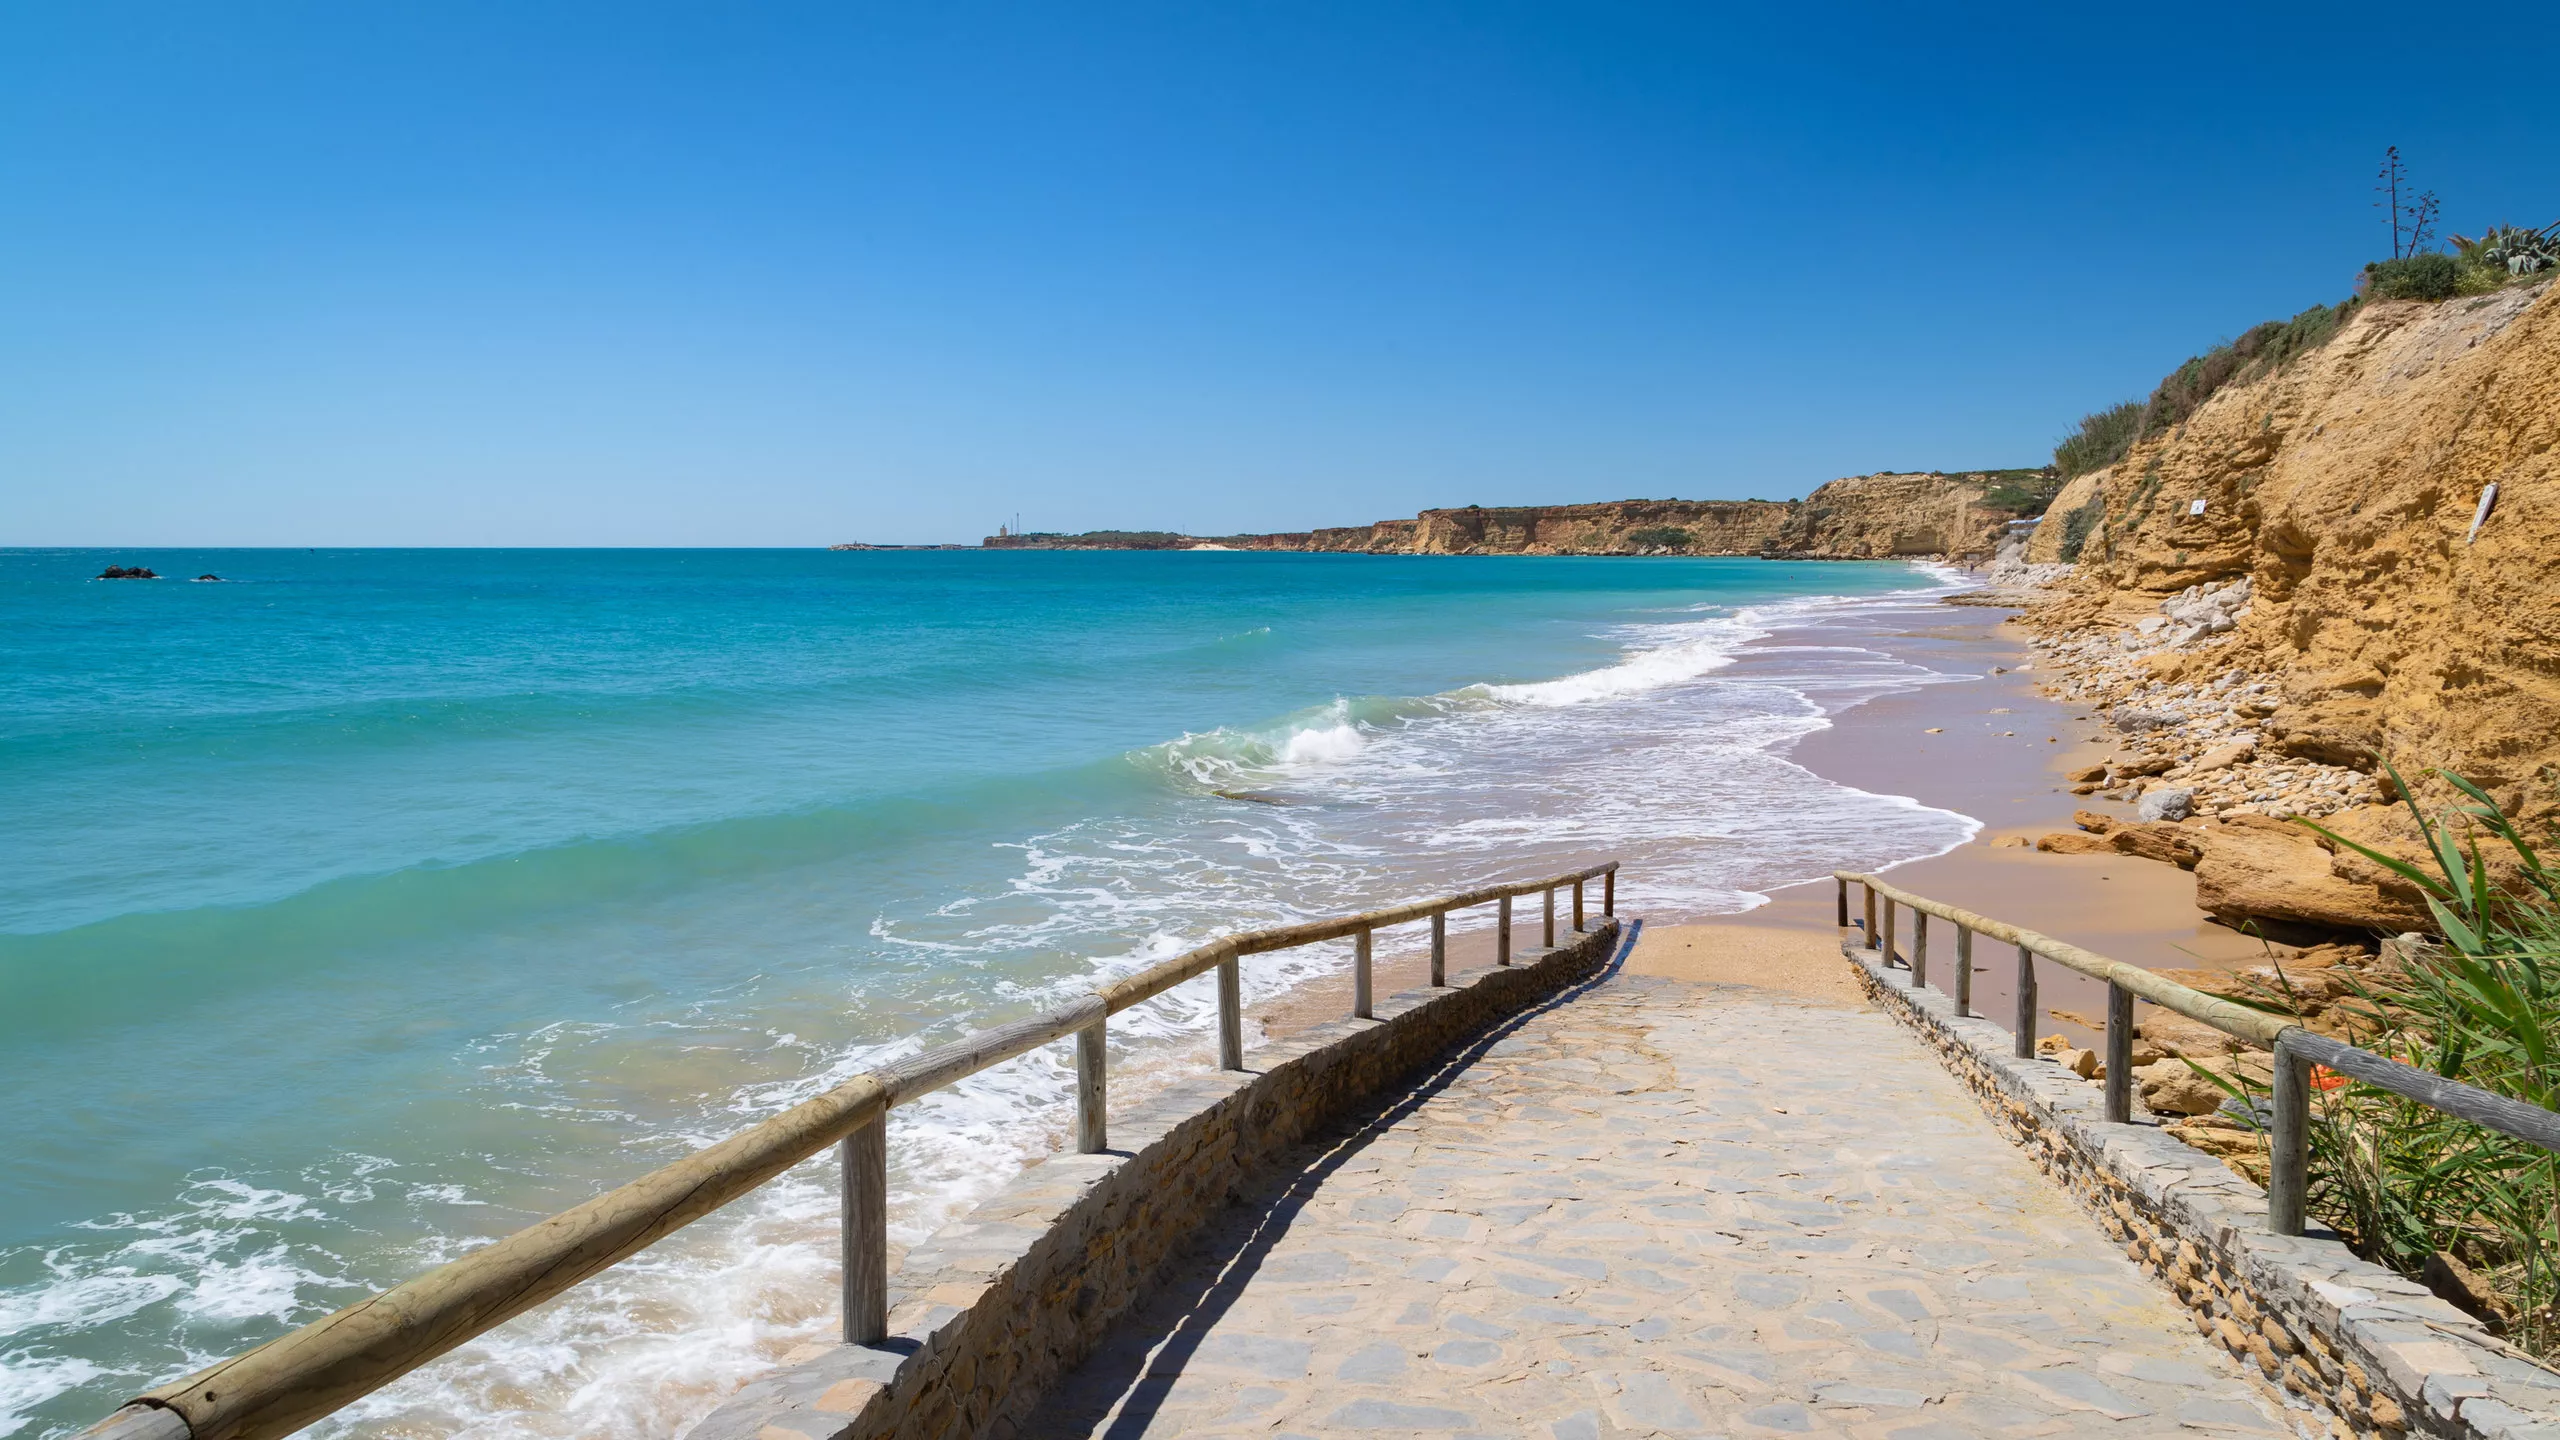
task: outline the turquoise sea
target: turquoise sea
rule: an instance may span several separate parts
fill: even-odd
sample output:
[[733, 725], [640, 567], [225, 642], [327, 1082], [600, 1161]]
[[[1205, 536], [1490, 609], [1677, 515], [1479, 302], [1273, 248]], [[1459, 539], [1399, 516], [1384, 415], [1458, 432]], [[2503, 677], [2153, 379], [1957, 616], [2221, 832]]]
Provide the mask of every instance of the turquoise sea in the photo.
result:
[[[1918, 566], [1705, 560], [1403, 558], [1225, 553], [674, 551], [13, 551], [0, 551], [0, 1365], [0, 1436], [66, 1434], [140, 1387], [249, 1345], [702, 1143], [893, 1053], [1023, 1012], [1214, 934], [1621, 857], [1623, 907], [1659, 918], [1744, 909], [1771, 885], [1937, 852], [1972, 833], [1965, 817], [1835, 785], [1788, 762], [1787, 745], [1859, 698], [1938, 679], [1859, 641], [1946, 587]], [[814, 1166], [317, 1428], [424, 1435], [672, 1436], [748, 1375], [834, 1326], [832, 1180]], [[1063, 1136], [1066, 1060], [1037, 1053], [901, 1112], [891, 1131], [900, 1243], [910, 1243]], [[1115, 1028], [1130, 1085], [1206, 1055], [1207, 997], [1179, 991]], [[1346, 967], [1330, 946], [1249, 963], [1249, 999]], [[223, 582], [92, 580], [110, 562]]]

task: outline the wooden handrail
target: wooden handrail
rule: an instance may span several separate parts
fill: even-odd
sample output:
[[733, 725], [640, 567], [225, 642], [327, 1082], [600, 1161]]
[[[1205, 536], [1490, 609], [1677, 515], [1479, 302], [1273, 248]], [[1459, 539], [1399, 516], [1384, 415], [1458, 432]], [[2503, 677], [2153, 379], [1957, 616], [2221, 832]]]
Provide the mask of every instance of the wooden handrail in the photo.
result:
[[[2269, 1228], [2279, 1234], [2299, 1235], [2305, 1232], [2309, 1149], [2309, 1069], [2315, 1063], [2465, 1120], [2560, 1154], [2560, 1114], [2414, 1067], [2305, 1028], [2292, 1019], [2199, 991], [2138, 967], [2104, 957], [2070, 943], [1914, 894], [1867, 873], [1836, 870], [1839, 926], [1849, 928], [1848, 885], [1862, 885], [1866, 903], [1863, 948], [1879, 949], [1886, 968], [1894, 962], [1894, 909], [1898, 905], [1958, 926], [1958, 1016], [1969, 1013], [1971, 934], [1985, 934], [2019, 948], [2019, 1001], [2014, 1029], [2015, 1055], [2024, 1059], [2033, 1053], [2035, 1015], [2033, 958], [2045, 958], [2109, 984], [2105, 1108], [2108, 1121], [2130, 1123], [2132, 1002], [2140, 998], [2272, 1052], [2269, 1205]], [[1915, 936], [1911, 989], [1925, 986], [1925, 927]], [[1880, 896], [1885, 902], [1880, 926], [1875, 903]]]
[[2120, 984], [2140, 998], [2263, 1047], [2271, 1048], [2280, 1032], [2292, 1022], [2249, 1007], [2200, 992], [2139, 967], [2103, 957], [2070, 943], [1920, 896], [1872, 876], [1851, 872], [1835, 872], [1835, 880], [1864, 885], [1875, 893], [1920, 913], [1930, 914], [2001, 941], [2026, 948], [2065, 967], [2109, 983]]
[[885, 1122], [891, 1108], [1068, 1035], [1078, 1036], [1078, 1148], [1103, 1149], [1103, 1026], [1108, 1017], [1212, 970], [1220, 972], [1220, 1065], [1242, 1069], [1239, 957], [1358, 935], [1357, 985], [1365, 1015], [1370, 931], [1415, 920], [1434, 919], [1433, 985], [1442, 985], [1446, 914], [1490, 901], [1505, 901], [1498, 956], [1509, 964], [1509, 898], [1605, 878], [1603, 914], [1614, 915], [1615, 860], [1547, 879], [1505, 883], [1364, 913], [1225, 937], [1101, 986], [1074, 1002], [969, 1035], [861, 1075], [699, 1151], [271, 1341], [141, 1395], [83, 1433], [85, 1440], [271, 1440], [341, 1408], [649, 1246], [835, 1144], [843, 1151], [845, 1200], [847, 1339], [867, 1343], [885, 1334]]

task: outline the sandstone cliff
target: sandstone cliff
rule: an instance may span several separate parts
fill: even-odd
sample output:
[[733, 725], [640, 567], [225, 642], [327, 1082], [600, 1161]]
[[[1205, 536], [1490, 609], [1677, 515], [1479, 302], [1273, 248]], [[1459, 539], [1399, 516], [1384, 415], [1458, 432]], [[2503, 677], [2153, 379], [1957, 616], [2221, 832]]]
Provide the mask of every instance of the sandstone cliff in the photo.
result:
[[[2038, 617], [2047, 634], [2105, 632], [2187, 590], [2249, 579], [2249, 600], [2226, 632], [2148, 658], [2149, 674], [2166, 686], [2243, 668], [2274, 682], [2261, 734], [2282, 755], [2364, 768], [2378, 749], [2409, 771], [2440, 765], [2480, 780], [2510, 810], [2550, 817], [2560, 739], [2560, 587], [2549, 574], [2560, 507], [2560, 287], [2547, 283], [2442, 303], [2378, 302], [2362, 307], [2333, 341], [2274, 373], [2218, 392], [2177, 430], [2138, 444], [2117, 464], [2074, 481], [2055, 499], [2029, 548], [2030, 560], [2079, 559], [2067, 599]], [[2468, 534], [2486, 486], [2497, 495], [2475, 539]]]
[[2006, 523], [2042, 503], [2036, 472], [1884, 473], [1831, 481], [1800, 501], [1633, 500], [1573, 505], [1425, 510], [1413, 518], [1298, 533], [1195, 537], [1148, 531], [988, 537], [992, 548], [1187, 548], [1197, 546], [1311, 552], [1455, 555], [1746, 555], [1822, 559], [1867, 559], [1937, 555], [1988, 557]]

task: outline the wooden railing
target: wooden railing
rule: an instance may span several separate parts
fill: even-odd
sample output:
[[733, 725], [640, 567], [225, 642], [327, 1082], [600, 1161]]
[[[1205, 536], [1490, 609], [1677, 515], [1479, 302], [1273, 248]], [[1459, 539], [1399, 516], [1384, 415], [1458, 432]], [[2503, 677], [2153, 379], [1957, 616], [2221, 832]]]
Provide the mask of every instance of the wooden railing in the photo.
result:
[[92, 1440], [260, 1440], [285, 1435], [366, 1395], [709, 1214], [834, 1144], [842, 1165], [843, 1333], [848, 1343], [876, 1343], [887, 1334], [886, 1121], [894, 1107], [1056, 1040], [1076, 1036], [1076, 1146], [1086, 1154], [1106, 1148], [1106, 1018], [1213, 970], [1217, 973], [1219, 1067], [1243, 1069], [1240, 958], [1341, 938], [1355, 939], [1352, 1015], [1372, 1018], [1372, 935], [1381, 928], [1427, 919], [1431, 922], [1430, 985], [1446, 985], [1447, 916], [1485, 903], [1497, 904], [1496, 963], [1512, 963], [1514, 898], [1544, 893], [1543, 945], [1556, 946], [1558, 891], [1570, 889], [1572, 930], [1584, 931], [1587, 881], [1600, 881], [1602, 916], [1614, 915], [1615, 861], [1546, 879], [1495, 885], [1382, 910], [1225, 937], [1110, 983], [1074, 1002], [968, 1036], [862, 1075], [693, 1154], [286, 1335], [140, 1396], [83, 1433]]
[[[2169, 1009], [2273, 1054], [2269, 1140], [2268, 1228], [2279, 1235], [2300, 1235], [2305, 1231], [2309, 1144], [2309, 1070], [2315, 1064], [2554, 1152], [2560, 1152], [2560, 1114], [2430, 1073], [2304, 1028], [2288, 1018], [2217, 997], [2059, 940], [1910, 893], [1868, 874], [1837, 871], [1839, 927], [1850, 929], [1849, 886], [1864, 888], [1863, 947], [1877, 951], [1884, 966], [1907, 965], [1914, 990], [1928, 986], [1928, 920], [1935, 916], [1955, 926], [1954, 1005], [1958, 1016], [1972, 1015], [1972, 939], [1977, 933], [2017, 948], [2013, 1054], [2033, 1057], [2037, 1013], [2036, 958], [2044, 958], [2109, 985], [2105, 1027], [2104, 1112], [2107, 1122], [2131, 1123], [2133, 1007], [2136, 998]], [[1911, 910], [1915, 928], [1907, 957], [1896, 952], [1896, 907]]]

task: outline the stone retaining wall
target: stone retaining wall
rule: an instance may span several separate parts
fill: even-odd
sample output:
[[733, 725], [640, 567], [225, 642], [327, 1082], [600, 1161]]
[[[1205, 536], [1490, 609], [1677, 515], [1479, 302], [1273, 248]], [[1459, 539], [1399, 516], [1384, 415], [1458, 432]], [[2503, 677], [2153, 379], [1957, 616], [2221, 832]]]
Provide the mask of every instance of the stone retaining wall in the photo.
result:
[[1607, 919], [1563, 948], [1524, 951], [1515, 965], [1462, 972], [1448, 988], [1405, 991], [1374, 1003], [1375, 1020], [1336, 1021], [1248, 1053], [1244, 1072], [1204, 1071], [1110, 1117], [1109, 1152], [1051, 1155], [907, 1255], [892, 1281], [889, 1338], [876, 1346], [844, 1346], [752, 1382], [692, 1430], [687, 1440], [840, 1440], [1011, 1435], [1052, 1382], [1083, 1359], [1109, 1323], [1140, 1299], [1162, 1266], [1205, 1219], [1251, 1185], [1267, 1164], [1332, 1118], [1601, 968], [1619, 937], [1618, 921]]
[[1955, 1016], [1952, 999], [1933, 989], [1913, 990], [1907, 970], [1884, 968], [1869, 950], [1848, 948], [1863, 984], [1880, 1006], [1918, 1032], [2008, 1134], [2184, 1302], [2201, 1334], [2220, 1342], [2310, 1435], [2396, 1438], [2414, 1434], [2485, 1440], [2560, 1440], [2560, 1376], [2488, 1334], [2480, 1323], [2406, 1278], [2358, 1259], [2326, 1232], [2286, 1238], [2267, 1231], [2265, 1193], [2219, 1161], [2178, 1141], [2144, 1117], [2128, 1125], [2104, 1121], [2102, 1089], [2046, 1059], [2016, 1059], [2009, 1029], [1989, 1019]]

